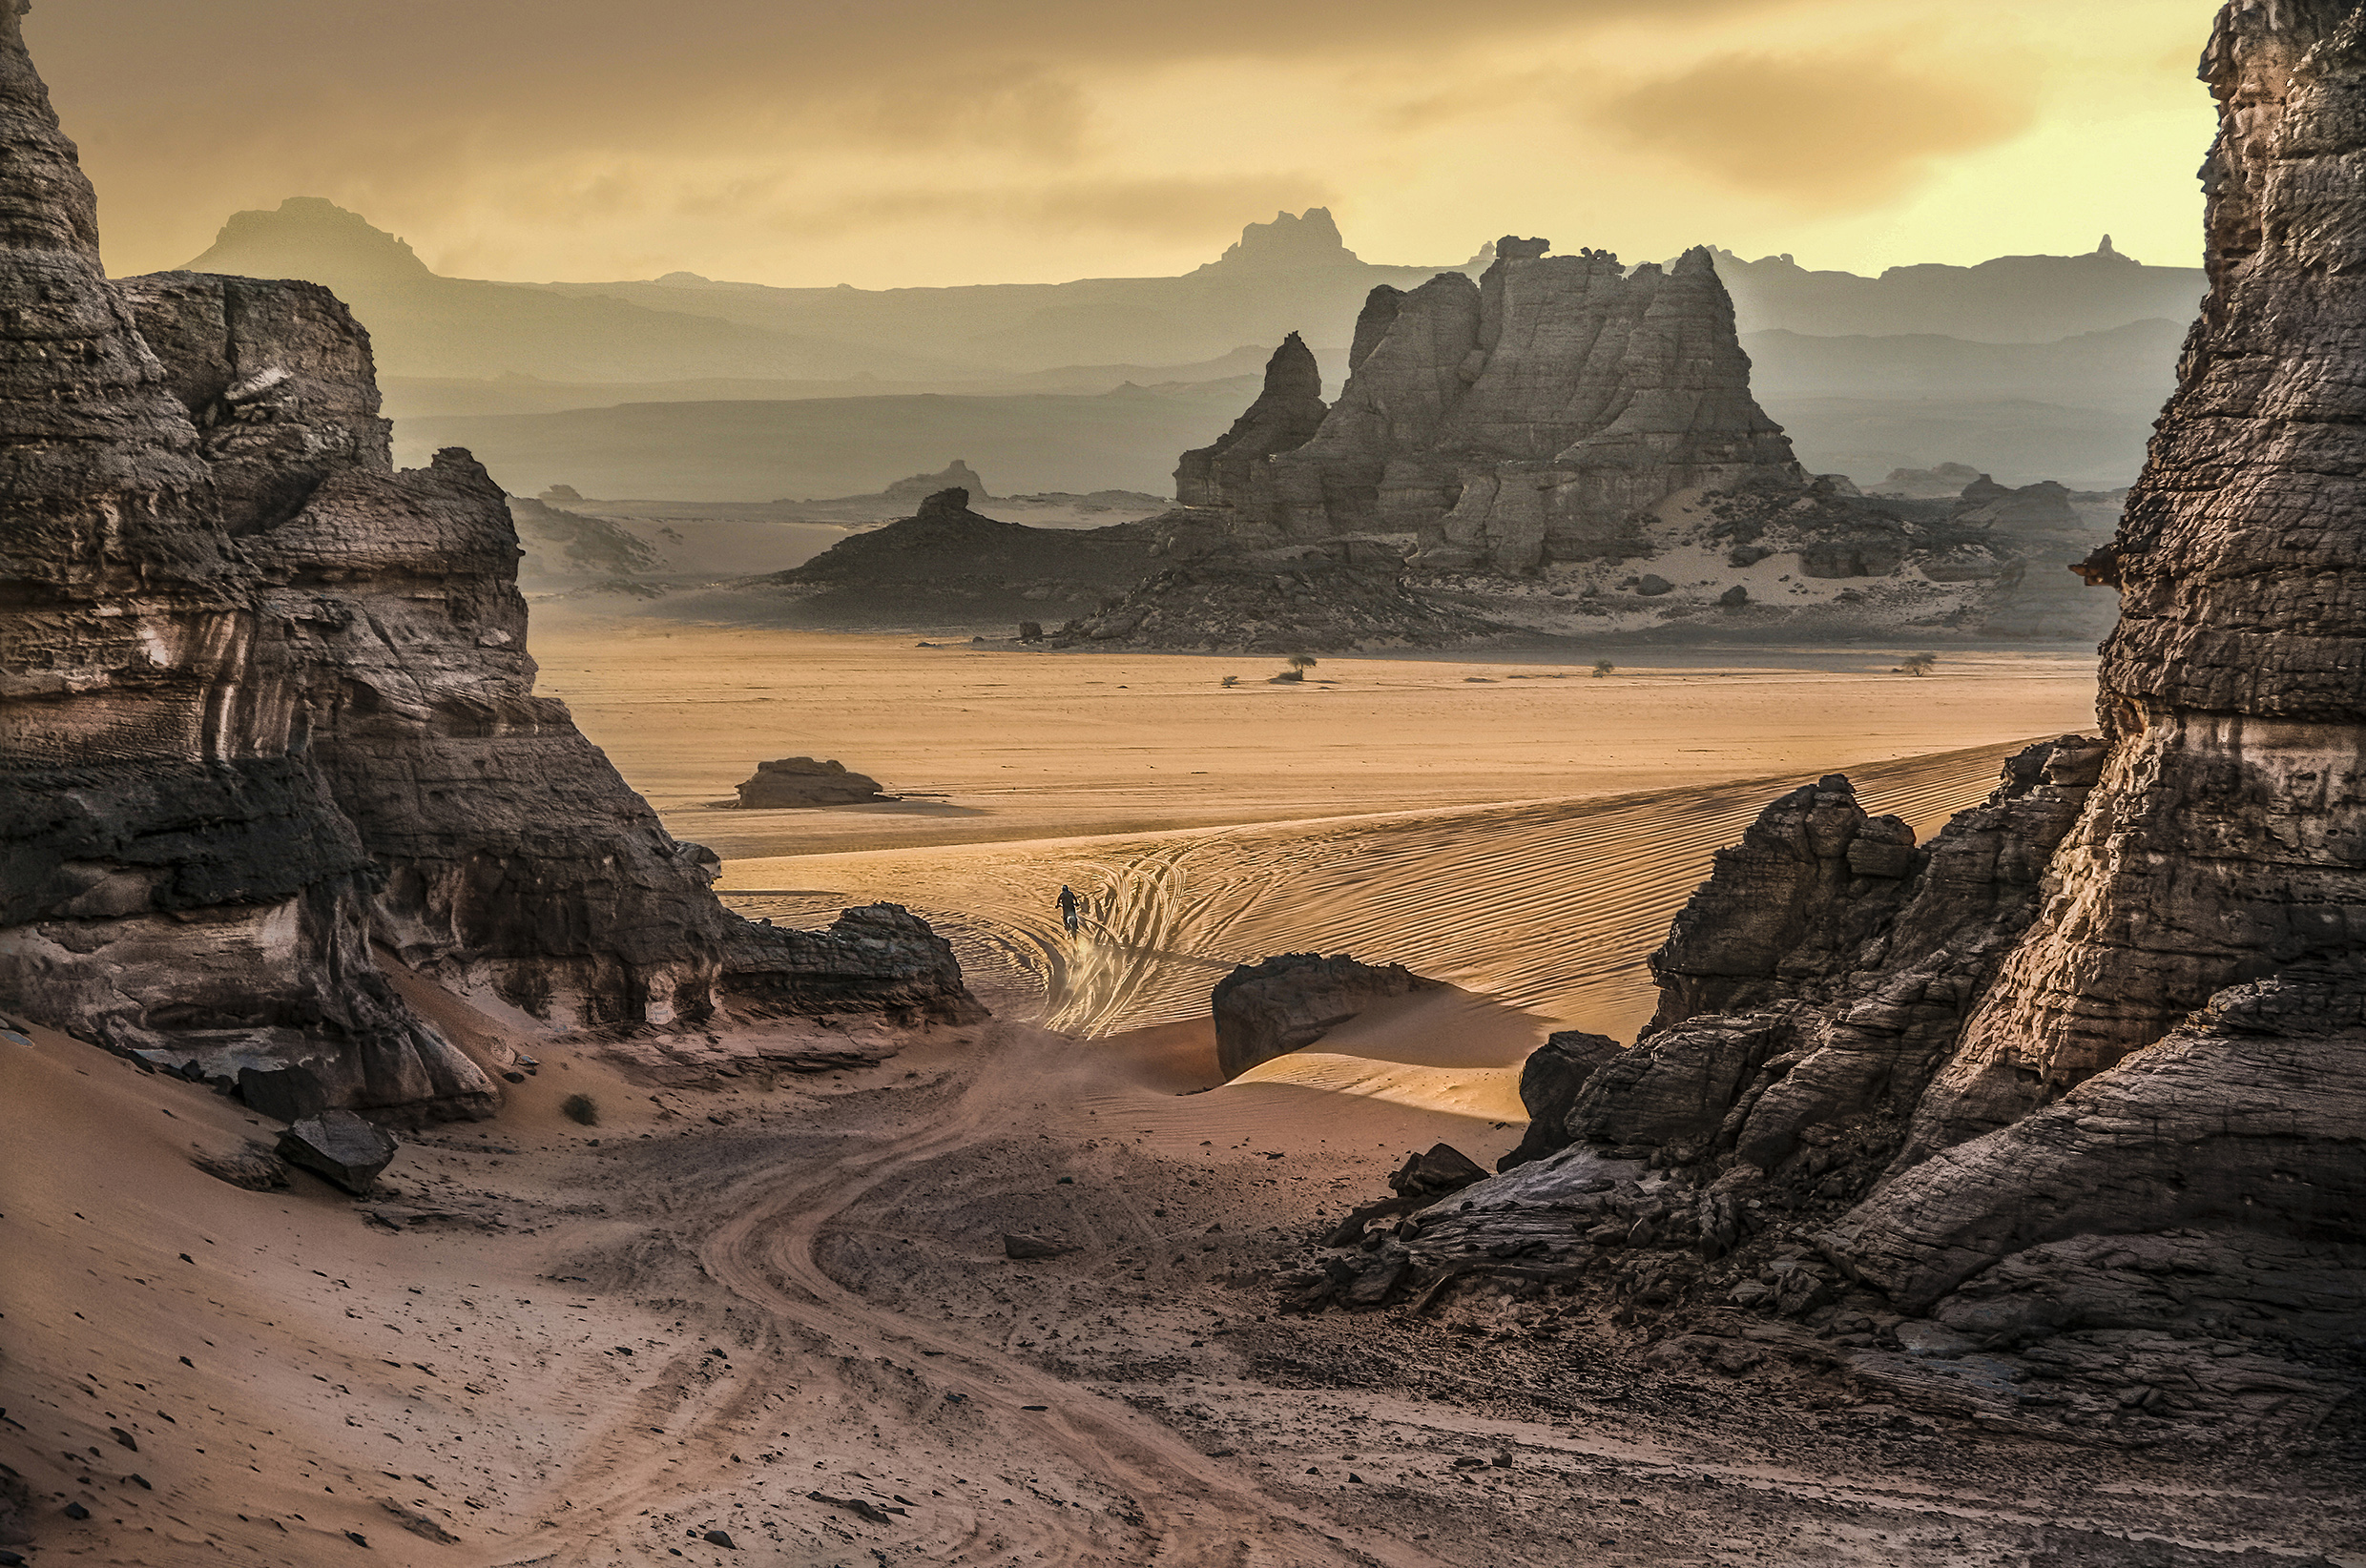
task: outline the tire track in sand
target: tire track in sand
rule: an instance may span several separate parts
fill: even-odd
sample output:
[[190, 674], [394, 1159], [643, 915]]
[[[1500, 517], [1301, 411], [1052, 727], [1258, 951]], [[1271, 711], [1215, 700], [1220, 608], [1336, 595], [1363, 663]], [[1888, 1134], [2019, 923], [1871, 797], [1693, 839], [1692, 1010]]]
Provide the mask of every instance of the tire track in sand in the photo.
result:
[[[1206, 1015], [1209, 989], [1231, 966], [1286, 951], [1347, 951], [1369, 962], [1397, 962], [1553, 1021], [1628, 1038], [1650, 1010], [1652, 988], [1644, 962], [1721, 847], [1734, 842], [1771, 799], [1816, 775], [1790, 774], [1610, 797], [1562, 798], [1204, 830], [1132, 839], [996, 845], [808, 857], [798, 864], [835, 886], [912, 905], [952, 940], [965, 964], [1009, 987], [998, 1006], [1035, 1004], [1046, 1026], [1089, 1039]], [[1859, 765], [1849, 774], [1867, 811], [1902, 815], [1923, 836], [1987, 794], [2014, 742]], [[1050, 895], [1065, 881], [1089, 894], [1090, 913], [1081, 936], [1068, 938], [1049, 910]], [[745, 913], [814, 914], [748, 894], [727, 895]]]
[[705, 1271], [741, 1299], [833, 1342], [848, 1353], [891, 1360], [937, 1351], [923, 1375], [944, 1393], [961, 1393], [965, 1409], [993, 1420], [1011, 1454], [1054, 1456], [1064, 1470], [1098, 1480], [1137, 1511], [1130, 1529], [1149, 1541], [1112, 1539], [1106, 1522], [997, 1515], [994, 1529], [1022, 1536], [1048, 1562], [1147, 1562], [1179, 1568], [1278, 1568], [1335, 1563], [1425, 1568], [1436, 1560], [1411, 1544], [1377, 1537], [1351, 1543], [1118, 1402], [1091, 1393], [1017, 1359], [878, 1306], [832, 1278], [818, 1260], [817, 1244], [839, 1216], [879, 1186], [974, 1144], [1000, 1138], [1059, 1062], [1058, 1044], [1021, 1028], [1001, 1028], [980, 1053], [995, 1062], [993, 1072], [975, 1074], [946, 1115], [921, 1129], [790, 1176], [760, 1178], [724, 1203], [736, 1212], [699, 1248]]

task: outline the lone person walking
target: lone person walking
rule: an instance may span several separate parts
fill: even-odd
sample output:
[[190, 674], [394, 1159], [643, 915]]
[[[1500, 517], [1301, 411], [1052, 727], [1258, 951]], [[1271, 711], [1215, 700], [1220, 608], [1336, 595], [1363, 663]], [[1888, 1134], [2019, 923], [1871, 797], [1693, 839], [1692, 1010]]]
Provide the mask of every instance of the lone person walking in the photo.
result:
[[1065, 928], [1069, 935], [1074, 936], [1079, 933], [1079, 919], [1080, 900], [1069, 886], [1063, 884], [1057, 902]]

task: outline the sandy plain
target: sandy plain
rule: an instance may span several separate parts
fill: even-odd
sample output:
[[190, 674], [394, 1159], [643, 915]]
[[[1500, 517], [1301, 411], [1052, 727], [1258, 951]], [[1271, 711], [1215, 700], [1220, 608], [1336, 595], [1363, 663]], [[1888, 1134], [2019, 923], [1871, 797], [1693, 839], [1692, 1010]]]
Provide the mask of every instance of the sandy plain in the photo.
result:
[[[34, 1561], [151, 1564], [2015, 1564], [2362, 1563], [2353, 1465], [2328, 1451], [2210, 1453], [2068, 1445], [1899, 1409], [1848, 1387], [1804, 1335], [1732, 1313], [1730, 1372], [1653, 1359], [1648, 1327], [1598, 1319], [1580, 1301], [1467, 1293], [1424, 1313], [1283, 1317], [1267, 1280], [1411, 1149], [1443, 1140], [1490, 1164], [1518, 1138], [1513, 1064], [1554, 1023], [1632, 1018], [1636, 962], [1715, 848], [1787, 782], [1839, 767], [1923, 829], [1981, 792], [2014, 742], [2082, 725], [2092, 686], [2081, 660], [1998, 656], [1914, 683], [1856, 653], [1782, 668], [1692, 664], [1594, 682], [1567, 667], [1503, 661], [1341, 660], [1336, 688], [1223, 691], [1223, 672], [1261, 679], [1260, 661], [947, 653], [868, 639], [643, 635], [538, 621], [535, 643], [554, 691], [681, 834], [723, 848], [736, 902], [775, 918], [821, 919], [842, 899], [896, 896], [945, 922], [995, 1020], [903, 1038], [836, 1029], [895, 1052], [875, 1069], [651, 1080], [599, 1039], [550, 1037], [406, 974], [403, 989], [469, 1050], [539, 1057], [492, 1121], [417, 1134], [371, 1199], [356, 1203], [298, 1173], [283, 1191], [235, 1189], [188, 1163], [272, 1134], [239, 1104], [41, 1028], [0, 1032], [2, 1448], [36, 1505]], [[1220, 1085], [1205, 1020], [1205, 988], [1236, 956], [1335, 943], [1439, 973], [1456, 987], [1366, 1014], [1290, 1063]], [[798, 815], [713, 812], [756, 757], [833, 754], [924, 800]], [[1093, 921], [1069, 943], [1048, 918], [1059, 879], [1091, 894]], [[1026, 1264], [1004, 1257], [1004, 1232], [1049, 1237], [1072, 1250]], [[559, 1114], [575, 1092], [597, 1100], [596, 1127]]]

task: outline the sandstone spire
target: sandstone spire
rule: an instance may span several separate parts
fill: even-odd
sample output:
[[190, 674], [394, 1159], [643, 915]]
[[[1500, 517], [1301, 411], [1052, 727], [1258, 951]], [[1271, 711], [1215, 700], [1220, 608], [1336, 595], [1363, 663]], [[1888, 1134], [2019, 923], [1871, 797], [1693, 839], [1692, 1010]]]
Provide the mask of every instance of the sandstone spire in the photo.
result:
[[1546, 559], [1583, 560], [1619, 552], [1635, 517], [1680, 489], [1802, 478], [1780, 431], [1753, 402], [1731, 306], [1707, 250], [1690, 251], [1671, 273], [1650, 264], [1629, 272], [1607, 251], [1551, 258], [1546, 239], [1505, 236], [1478, 283], [1461, 272], [1442, 274], [1413, 290], [1374, 289], [1357, 324], [1345, 389], [1311, 437], [1269, 462], [1270, 489], [1231, 498], [1247, 532], [1304, 541], [1372, 529], [1418, 534], [1423, 566], [1523, 570]]
[[1321, 375], [1314, 355], [1297, 332], [1292, 332], [1267, 361], [1260, 396], [1214, 444], [1182, 454], [1175, 475], [1177, 504], [1186, 506], [1235, 506], [1245, 510], [1270, 507], [1269, 457], [1302, 445], [1318, 429], [1326, 410], [1321, 395]]

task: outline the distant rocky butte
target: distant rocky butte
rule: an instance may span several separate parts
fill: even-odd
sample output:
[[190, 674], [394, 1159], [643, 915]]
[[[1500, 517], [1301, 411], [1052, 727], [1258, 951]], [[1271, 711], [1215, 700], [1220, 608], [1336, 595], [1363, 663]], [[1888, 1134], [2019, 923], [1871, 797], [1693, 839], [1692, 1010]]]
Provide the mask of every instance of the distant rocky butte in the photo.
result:
[[1199, 268], [1198, 273], [1291, 270], [1364, 265], [1356, 252], [1348, 249], [1329, 209], [1312, 206], [1299, 215], [1280, 211], [1271, 222], [1247, 224], [1239, 240], [1226, 249], [1219, 258]]
[[2103, 738], [2061, 737], [2012, 758], [1995, 794], [1921, 846], [1897, 818], [1869, 817], [1838, 776], [1776, 800], [1692, 898], [1653, 960], [1661, 1009], [1629, 1050], [1553, 1059], [1524, 1094], [1547, 1124], [1522, 1163], [1304, 1284], [1306, 1301], [1374, 1301], [1514, 1255], [1527, 1276], [1584, 1280], [1647, 1312], [1797, 1317], [1837, 1341], [1851, 1377], [1911, 1403], [2021, 1428], [2046, 1421], [2142, 1437], [2175, 1429], [2223, 1434], [2258, 1421], [2301, 1432], [2356, 1387], [2353, 1353], [2366, 1326], [2366, 527], [2354, 476], [2366, 470], [2366, 404], [2356, 361], [2366, 326], [2366, 8], [2309, 0], [2270, 8], [2244, 1], [2222, 10], [2202, 63], [2222, 124], [2205, 171], [2210, 293], [2115, 544], [2086, 566], [2124, 594], [2101, 669]]
[[1363, 529], [1418, 535], [1417, 565], [1513, 570], [1630, 550], [1635, 520], [1682, 488], [1732, 488], [1763, 480], [1804, 481], [1786, 440], [1752, 399], [1731, 306], [1705, 248], [1689, 252], [1668, 272], [1651, 263], [1628, 271], [1607, 252], [1547, 258], [1547, 241], [1505, 237], [1481, 280], [1449, 271], [1408, 292], [1384, 285], [1373, 291], [1358, 321], [1345, 388], [1310, 441], [1276, 455], [1257, 483], [1230, 499], [1243, 533], [1276, 540], [1312, 540]]
[[426, 469], [392, 469], [366, 335], [324, 287], [180, 272], [110, 282], [99, 262], [93, 196], [22, 44], [19, 0], [0, 0], [0, 475], [15, 598], [0, 678], [0, 998], [10, 1009], [197, 1077], [301, 1077], [300, 1099], [399, 1120], [481, 1113], [499, 1092], [482, 1068], [404, 999], [376, 958], [381, 948], [460, 991], [482, 993], [565, 1028], [700, 1024], [732, 1011], [872, 1011], [913, 1019], [974, 1014], [947, 944], [891, 905], [851, 912], [827, 935], [768, 929], [729, 915], [710, 893], [714, 856], [673, 838], [553, 699], [535, 697], [513, 531], [501, 490], [465, 450], [444, 450]]

